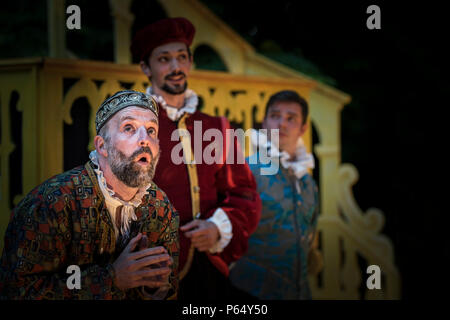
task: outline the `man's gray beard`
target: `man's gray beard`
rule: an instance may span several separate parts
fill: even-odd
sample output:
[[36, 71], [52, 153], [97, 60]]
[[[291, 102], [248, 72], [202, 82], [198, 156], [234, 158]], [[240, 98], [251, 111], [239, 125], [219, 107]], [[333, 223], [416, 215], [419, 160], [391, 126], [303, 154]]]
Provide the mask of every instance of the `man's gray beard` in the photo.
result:
[[[155, 169], [159, 159], [160, 151], [158, 153], [156, 157], [154, 157], [149, 147], [142, 147], [137, 150], [129, 157], [128, 157], [120, 151], [113, 147], [114, 146], [107, 146], [108, 156], [108, 162], [114, 175], [122, 182], [129, 187], [136, 188], [141, 188], [150, 184], [155, 174]], [[143, 169], [134, 160], [137, 156], [145, 151], [151, 155], [151, 160], [148, 169]]]
[[169, 87], [165, 82], [161, 88], [161, 90], [162, 90], [170, 94], [175, 95], [183, 94], [187, 89], [187, 82], [186, 80], [184, 84], [182, 87], [174, 88]]

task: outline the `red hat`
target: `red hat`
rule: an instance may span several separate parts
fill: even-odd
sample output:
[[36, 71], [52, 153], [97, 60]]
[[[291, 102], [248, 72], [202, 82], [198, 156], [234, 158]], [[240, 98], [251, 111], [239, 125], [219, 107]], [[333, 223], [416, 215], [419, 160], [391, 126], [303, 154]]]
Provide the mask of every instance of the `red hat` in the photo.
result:
[[151, 54], [153, 49], [164, 44], [174, 42], [183, 42], [189, 47], [192, 43], [195, 32], [195, 28], [191, 22], [185, 18], [178, 17], [180, 18], [169, 18], [160, 20], [149, 25], [138, 31], [134, 37], [130, 48], [132, 55], [142, 61], [146, 55]]

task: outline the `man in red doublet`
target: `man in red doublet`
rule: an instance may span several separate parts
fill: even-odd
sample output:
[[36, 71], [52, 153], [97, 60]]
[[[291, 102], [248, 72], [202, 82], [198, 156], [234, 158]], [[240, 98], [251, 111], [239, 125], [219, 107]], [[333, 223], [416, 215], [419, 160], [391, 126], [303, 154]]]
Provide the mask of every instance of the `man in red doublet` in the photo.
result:
[[[194, 91], [187, 88], [187, 80], [193, 60], [189, 47], [193, 40], [195, 29], [191, 22], [184, 18], [169, 18], [154, 23], [137, 32], [130, 47], [133, 55], [139, 59], [142, 70], [149, 78], [153, 85], [146, 90], [161, 104], [159, 137], [161, 154], [154, 181], [166, 193], [180, 215], [180, 258], [179, 262], [180, 284], [179, 299], [197, 299], [218, 300], [228, 298], [232, 291], [228, 278], [229, 264], [238, 259], [247, 251], [249, 235], [256, 229], [260, 217], [261, 202], [252, 173], [246, 163], [227, 163], [228, 161], [209, 161], [203, 157], [212, 141], [204, 141], [203, 136], [208, 129], [214, 129], [225, 137], [225, 130], [231, 127], [225, 117], [214, 117], [198, 111], [198, 97]], [[236, 154], [240, 149], [235, 138], [232, 151]], [[178, 129], [185, 129], [190, 133], [180, 136]], [[221, 152], [224, 160], [227, 152]], [[220, 141], [225, 147], [226, 141]]]

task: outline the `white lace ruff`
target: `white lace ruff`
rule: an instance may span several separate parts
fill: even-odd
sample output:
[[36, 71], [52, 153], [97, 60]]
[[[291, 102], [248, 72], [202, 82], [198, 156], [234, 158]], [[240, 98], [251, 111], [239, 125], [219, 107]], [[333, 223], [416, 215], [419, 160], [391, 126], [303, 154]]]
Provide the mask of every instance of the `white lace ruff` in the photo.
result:
[[198, 97], [196, 93], [191, 89], [187, 89], [185, 93], [185, 105], [179, 109], [168, 105], [162, 96], [156, 95], [153, 91], [152, 87], [147, 87], [146, 94], [152, 95], [155, 100], [165, 109], [168, 116], [172, 121], [176, 121], [180, 119], [184, 113], [189, 113], [191, 114], [195, 112], [198, 104]]
[[303, 140], [300, 136], [297, 142], [295, 156], [295, 160], [290, 160], [290, 155], [285, 151], [280, 152], [278, 147], [273, 143], [267, 139], [267, 135], [257, 130], [252, 130], [251, 139], [253, 146], [254, 150], [258, 150], [265, 147], [268, 151], [268, 156], [272, 158], [279, 158], [283, 168], [287, 169], [293, 173], [296, 177], [297, 181], [296, 185], [298, 193], [302, 193], [301, 192], [298, 181], [300, 179], [306, 174], [308, 173], [308, 169], [312, 169], [315, 167], [314, 158], [312, 154], [307, 152]]

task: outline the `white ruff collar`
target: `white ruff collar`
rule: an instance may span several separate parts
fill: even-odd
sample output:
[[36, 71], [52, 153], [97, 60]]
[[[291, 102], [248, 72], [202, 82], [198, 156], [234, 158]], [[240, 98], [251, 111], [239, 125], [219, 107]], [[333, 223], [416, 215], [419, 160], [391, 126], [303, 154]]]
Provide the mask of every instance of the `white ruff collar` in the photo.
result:
[[[124, 201], [114, 196], [115, 192], [108, 187], [102, 170], [100, 169], [97, 152], [95, 150], [90, 153], [89, 157], [96, 167], [94, 168], [99, 184], [102, 193], [105, 199], [106, 205], [111, 216], [116, 232], [116, 240], [119, 235], [117, 231], [119, 231], [122, 236], [128, 236], [129, 232], [130, 223], [137, 220], [134, 210], [137, 207], [142, 203], [142, 199], [148, 192], [147, 190], [152, 184], [138, 190], [137, 194], [129, 201]], [[122, 206], [121, 213], [121, 219], [122, 223], [119, 229], [116, 225], [116, 212], [118, 206]]]
[[[251, 139], [254, 149], [257, 150], [256, 147], [259, 146], [259, 149], [266, 148], [268, 156], [272, 158], [279, 158], [283, 168], [287, 169], [299, 179], [301, 179], [304, 175], [308, 173], [308, 169], [313, 169], [315, 165], [313, 156], [311, 153], [307, 153], [304, 143], [303, 139], [300, 137], [297, 141], [297, 145], [294, 160], [289, 160], [290, 156], [286, 151], [280, 152], [278, 148], [275, 144], [268, 140], [266, 135], [261, 132], [256, 130], [252, 130]], [[297, 190], [300, 194], [299, 186], [297, 184]]]
[[188, 88], [185, 93], [185, 99], [184, 103], [185, 103], [183, 107], [179, 109], [168, 105], [162, 96], [156, 95], [153, 91], [152, 87], [147, 87], [146, 93], [153, 96], [158, 103], [165, 109], [168, 116], [172, 121], [178, 121], [185, 112], [191, 114], [195, 112], [198, 104], [198, 97], [194, 91]]

